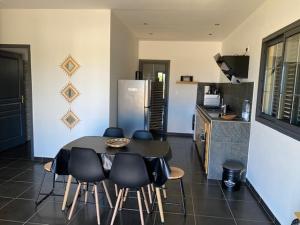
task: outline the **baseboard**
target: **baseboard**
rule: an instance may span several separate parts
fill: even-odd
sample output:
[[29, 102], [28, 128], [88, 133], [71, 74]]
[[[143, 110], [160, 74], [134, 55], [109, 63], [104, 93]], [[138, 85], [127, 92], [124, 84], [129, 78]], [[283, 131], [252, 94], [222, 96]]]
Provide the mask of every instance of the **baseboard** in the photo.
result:
[[168, 132], [167, 134], [168, 136], [183, 137], [193, 137], [193, 134], [187, 133], [180, 133], [172, 132]]
[[258, 202], [263, 208], [267, 214], [268, 214], [272, 221], [275, 225], [281, 225], [280, 223], [272, 212], [264, 201], [255, 189], [251, 183], [247, 178], [246, 180], [246, 184], [248, 187], [252, 192], [254, 196]]
[[36, 161], [43, 163], [45, 163], [53, 160], [53, 158], [43, 157], [33, 157], [33, 160]]

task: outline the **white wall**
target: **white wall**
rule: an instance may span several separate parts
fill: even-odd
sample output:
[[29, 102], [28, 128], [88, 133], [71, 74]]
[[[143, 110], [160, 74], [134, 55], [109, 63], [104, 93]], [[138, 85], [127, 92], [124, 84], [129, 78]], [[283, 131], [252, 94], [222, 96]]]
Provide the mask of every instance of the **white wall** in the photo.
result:
[[135, 79], [135, 71], [138, 70], [138, 41], [130, 30], [112, 13], [111, 16], [111, 39], [110, 45], [111, 49], [110, 56], [110, 126], [116, 126], [117, 122], [117, 81], [121, 79]]
[[[110, 60], [110, 10], [0, 10], [0, 44], [30, 44], [31, 48], [33, 105], [34, 151], [35, 157], [53, 157], [63, 145], [78, 137], [86, 135], [97, 135], [102, 134], [104, 129], [109, 125], [109, 92]], [[69, 105], [60, 93], [61, 89], [65, 86], [68, 80], [66, 74], [59, 66], [70, 53], [81, 66], [77, 72], [72, 76], [72, 82], [79, 91], [80, 95], [72, 104], [72, 110], [78, 115], [81, 120], [77, 126], [71, 131], [65, 126], [61, 120], [62, 116], [68, 111]]]
[[[253, 112], [252, 119], [248, 167], [248, 178], [258, 192], [278, 219], [284, 225], [290, 224], [293, 218], [293, 212], [300, 210], [300, 194], [299, 190], [300, 184], [299, 168], [300, 150], [300, 142], [276, 131], [255, 121]], [[253, 106], [251, 110], [255, 113], [257, 93], [257, 85], [259, 73], [261, 47], [262, 39], [272, 33], [300, 18], [300, 4], [299, 0], [268, 0], [249, 17], [233, 32], [229, 36], [223, 43], [223, 54], [234, 54], [243, 52], [246, 47], [250, 47], [250, 57], [249, 80], [255, 82]]]
[[192, 133], [192, 116], [194, 112], [196, 100], [197, 88], [197, 84], [176, 84], [176, 81], [180, 80], [180, 76], [189, 74], [194, 76], [194, 80], [201, 82], [217, 82], [220, 74], [219, 69], [213, 58], [215, 54], [221, 51], [221, 42], [177, 42], [155, 41], [139, 41], [139, 59], [147, 59], [170, 60], [170, 72], [169, 95], [168, 127], [168, 132], [185, 133]]

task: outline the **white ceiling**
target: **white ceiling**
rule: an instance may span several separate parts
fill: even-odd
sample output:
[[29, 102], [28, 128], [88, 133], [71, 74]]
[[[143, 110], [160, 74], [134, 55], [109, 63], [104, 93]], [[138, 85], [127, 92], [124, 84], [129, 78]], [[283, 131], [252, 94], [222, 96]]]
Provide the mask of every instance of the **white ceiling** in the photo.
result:
[[[266, 0], [0, 0], [0, 8], [41, 9], [112, 9], [114, 14], [122, 20], [136, 35], [139, 39], [148, 40], [157, 40], [216, 41], [221, 41], [236, 27], [241, 23], [258, 7]], [[218, 27], [214, 24], [220, 24]]]

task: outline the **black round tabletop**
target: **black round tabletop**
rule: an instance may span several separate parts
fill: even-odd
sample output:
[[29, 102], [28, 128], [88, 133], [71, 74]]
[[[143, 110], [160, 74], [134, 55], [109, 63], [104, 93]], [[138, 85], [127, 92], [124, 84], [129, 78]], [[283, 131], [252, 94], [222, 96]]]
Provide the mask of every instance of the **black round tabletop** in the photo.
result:
[[126, 147], [120, 148], [116, 148], [108, 147], [106, 144], [107, 137], [93, 136], [86, 136], [75, 140], [65, 145], [62, 149], [66, 150], [70, 150], [74, 147], [90, 148], [95, 150], [98, 153], [102, 154], [114, 155], [119, 152], [137, 153], [144, 157], [149, 158], [160, 158], [171, 159], [172, 155], [170, 147], [167, 141], [151, 140], [130, 140], [130, 143]]

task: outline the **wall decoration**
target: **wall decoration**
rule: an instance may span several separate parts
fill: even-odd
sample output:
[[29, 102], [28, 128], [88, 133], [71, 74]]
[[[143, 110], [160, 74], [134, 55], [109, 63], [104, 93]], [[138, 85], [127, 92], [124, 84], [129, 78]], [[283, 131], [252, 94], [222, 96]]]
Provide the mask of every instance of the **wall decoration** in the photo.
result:
[[79, 92], [74, 86], [71, 82], [71, 78], [72, 76], [77, 70], [80, 66], [79, 65], [73, 58], [70, 54], [64, 61], [61, 65], [61, 68], [67, 73], [69, 82], [68, 83], [60, 92], [64, 97], [69, 104], [69, 110], [62, 118], [62, 120], [66, 126], [70, 129], [74, 128], [80, 120], [76, 115], [71, 109], [71, 103], [79, 96]]
[[71, 129], [75, 127], [76, 125], [80, 120], [70, 109], [63, 117], [62, 120], [65, 124], [67, 127]]
[[66, 72], [69, 77], [71, 77], [76, 71], [80, 66], [79, 65], [73, 58], [73, 57], [69, 55], [61, 65], [61, 68]]
[[61, 93], [67, 101], [71, 103], [73, 100], [79, 96], [79, 92], [70, 81], [61, 91]]

